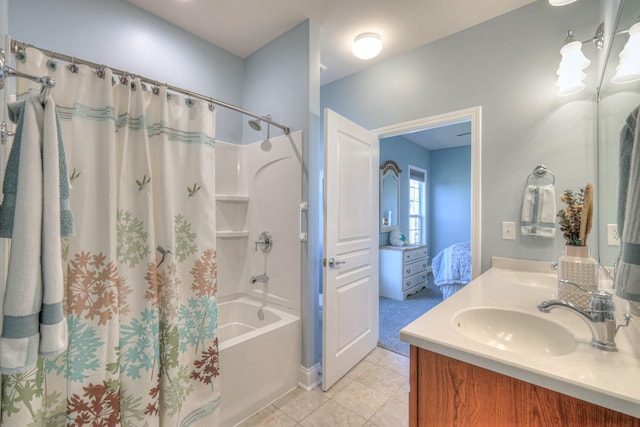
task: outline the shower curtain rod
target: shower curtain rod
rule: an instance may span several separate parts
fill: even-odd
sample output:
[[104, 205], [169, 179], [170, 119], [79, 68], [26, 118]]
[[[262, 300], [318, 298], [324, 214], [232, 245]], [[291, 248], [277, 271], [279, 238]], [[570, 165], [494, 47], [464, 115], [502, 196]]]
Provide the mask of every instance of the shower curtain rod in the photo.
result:
[[34, 46], [28, 43], [18, 41], [11, 39], [11, 51], [13, 54], [28, 47], [33, 48], [52, 58], [56, 58], [74, 64], [82, 64], [96, 69], [105, 68], [109, 68], [116, 74], [137, 78], [146, 83], [153, 85], [160, 85], [165, 86], [168, 90], [211, 103], [243, 114], [260, 120], [271, 125], [281, 129], [288, 135], [291, 132], [289, 127], [273, 121], [269, 118], [251, 112], [229, 103], [189, 91], [188, 90], [152, 79], [100, 64]]

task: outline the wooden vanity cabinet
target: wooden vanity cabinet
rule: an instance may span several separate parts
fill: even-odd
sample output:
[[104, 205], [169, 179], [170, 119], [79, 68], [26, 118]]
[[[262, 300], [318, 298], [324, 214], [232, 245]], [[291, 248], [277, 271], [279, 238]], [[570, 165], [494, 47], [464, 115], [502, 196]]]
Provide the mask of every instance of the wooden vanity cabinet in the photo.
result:
[[485, 369], [411, 345], [410, 361], [409, 427], [435, 426], [440, 427], [466, 426], [481, 427], [515, 426], [519, 427], [534, 426], [540, 427], [555, 426], [567, 427], [640, 426], [640, 419]]

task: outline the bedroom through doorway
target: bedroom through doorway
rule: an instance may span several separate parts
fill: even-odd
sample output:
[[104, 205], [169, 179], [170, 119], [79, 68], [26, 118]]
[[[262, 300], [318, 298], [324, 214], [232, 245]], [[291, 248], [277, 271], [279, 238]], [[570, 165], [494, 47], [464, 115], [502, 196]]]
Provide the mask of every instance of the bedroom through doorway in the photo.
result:
[[[403, 355], [409, 356], [409, 345], [400, 340], [399, 333], [402, 328], [438, 304], [468, 283], [480, 271], [479, 238], [476, 233], [479, 228], [480, 107], [377, 130], [380, 140], [380, 165], [394, 161], [400, 170], [398, 180], [398, 199], [397, 220], [392, 223], [398, 231], [392, 237], [390, 227], [380, 227], [380, 249], [379, 346]], [[388, 213], [383, 206], [381, 182], [381, 224], [385, 224], [385, 217]], [[403, 235], [407, 246], [398, 246], [398, 232]], [[393, 291], [394, 285], [410, 291], [405, 293]], [[403, 255], [391, 254], [399, 251]]]

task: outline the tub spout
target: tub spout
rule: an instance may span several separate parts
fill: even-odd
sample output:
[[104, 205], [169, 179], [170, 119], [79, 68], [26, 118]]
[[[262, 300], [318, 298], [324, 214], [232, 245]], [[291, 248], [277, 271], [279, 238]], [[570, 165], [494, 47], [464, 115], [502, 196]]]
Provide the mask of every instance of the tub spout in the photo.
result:
[[269, 278], [265, 273], [262, 274], [254, 276], [251, 276], [250, 280], [250, 284], [254, 284], [258, 282], [260, 282], [264, 283], [268, 282]]

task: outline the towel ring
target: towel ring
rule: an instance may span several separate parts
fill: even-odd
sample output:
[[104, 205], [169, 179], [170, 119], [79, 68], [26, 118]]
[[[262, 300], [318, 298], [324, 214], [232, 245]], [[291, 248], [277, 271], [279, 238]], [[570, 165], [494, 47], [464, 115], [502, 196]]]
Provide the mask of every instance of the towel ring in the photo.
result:
[[537, 179], [545, 177], [547, 174], [551, 175], [552, 179], [552, 185], [555, 184], [555, 175], [544, 165], [539, 165], [534, 168], [532, 172], [528, 175], [527, 182], [529, 182], [532, 178]]

